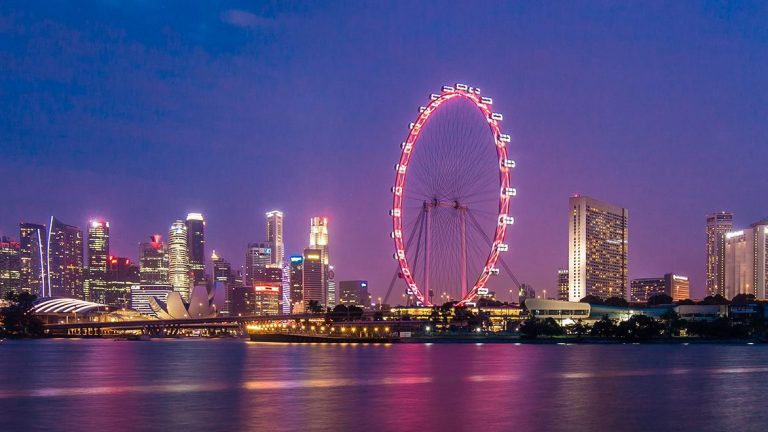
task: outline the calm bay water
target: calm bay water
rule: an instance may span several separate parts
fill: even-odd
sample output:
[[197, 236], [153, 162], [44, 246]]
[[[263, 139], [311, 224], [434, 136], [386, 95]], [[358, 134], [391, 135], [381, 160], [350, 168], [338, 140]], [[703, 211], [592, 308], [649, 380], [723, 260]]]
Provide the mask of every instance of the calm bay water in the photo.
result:
[[645, 430], [768, 431], [768, 345], [550, 345], [474, 344], [361, 346], [257, 344], [240, 340], [160, 340], [140, 342], [101, 340], [0, 341], [0, 431], [46, 430], [143, 430], [218, 431], [345, 430], [420, 431], [520, 430], [587, 431]]

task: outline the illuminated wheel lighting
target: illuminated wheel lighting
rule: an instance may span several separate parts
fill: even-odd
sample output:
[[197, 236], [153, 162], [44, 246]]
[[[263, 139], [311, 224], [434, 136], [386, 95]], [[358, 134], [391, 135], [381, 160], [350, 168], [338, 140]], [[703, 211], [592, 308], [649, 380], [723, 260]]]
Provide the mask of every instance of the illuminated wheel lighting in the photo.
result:
[[[391, 234], [395, 247], [394, 259], [398, 261], [401, 276], [405, 283], [408, 295], [413, 297], [417, 304], [432, 306], [427, 288], [419, 285], [414, 275], [408, 248], [410, 232], [405, 229], [407, 209], [404, 205], [408, 199], [409, 190], [406, 186], [406, 177], [416, 169], [411, 159], [414, 153], [419, 153], [419, 143], [430, 121], [436, 113], [445, 108], [447, 102], [461, 100], [468, 102], [480, 112], [482, 121], [487, 124], [490, 135], [489, 141], [495, 149], [498, 183], [492, 185], [495, 189], [495, 198], [498, 202], [496, 212], [489, 221], [494, 227], [493, 235], [488, 235], [491, 246], [483, 265], [477, 270], [481, 273], [469, 275], [465, 272], [462, 278], [471, 277], [475, 279], [473, 285], [466, 284], [467, 291], [458, 304], [474, 303], [481, 294], [485, 294], [489, 292], [485, 285], [491, 276], [499, 273], [496, 267], [500, 252], [509, 251], [509, 247], [504, 241], [507, 227], [515, 222], [509, 214], [510, 199], [517, 195], [517, 189], [510, 185], [510, 171], [517, 163], [508, 157], [507, 144], [511, 142], [510, 134], [501, 133], [500, 124], [503, 119], [503, 115], [492, 110], [493, 101], [490, 97], [480, 96], [480, 89], [464, 84], [442, 86], [441, 94], [431, 94], [427, 105], [419, 107], [419, 113], [415, 121], [409, 124], [407, 138], [400, 144], [401, 152], [399, 160], [395, 167], [395, 183], [391, 190], [393, 194], [393, 203], [390, 213], [393, 223]], [[436, 206], [447, 207], [450, 201], [442, 197], [434, 200]], [[456, 209], [460, 208], [460, 202], [456, 200]], [[429, 275], [430, 270], [423, 272]], [[464, 245], [464, 254], [467, 249]], [[464, 255], [465, 266], [467, 261]], [[493, 165], [489, 169], [494, 170]]]

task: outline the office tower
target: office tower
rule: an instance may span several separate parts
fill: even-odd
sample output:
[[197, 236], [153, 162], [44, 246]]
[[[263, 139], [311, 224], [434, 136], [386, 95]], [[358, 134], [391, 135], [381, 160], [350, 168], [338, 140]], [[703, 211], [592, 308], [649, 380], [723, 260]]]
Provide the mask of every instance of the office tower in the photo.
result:
[[630, 301], [634, 302], [643, 303], [647, 302], [649, 298], [653, 297], [654, 295], [665, 294], [666, 292], [666, 284], [665, 280], [662, 276], [661, 278], [639, 278], [631, 280], [630, 289]]
[[122, 257], [108, 256], [106, 263], [107, 265], [105, 274], [106, 284], [105, 289], [93, 292], [94, 296], [93, 301], [103, 304], [120, 308], [129, 308], [131, 300], [131, 287], [140, 285], [140, 272], [139, 267], [128, 258]]
[[325, 307], [333, 307], [335, 304], [335, 292], [331, 291], [336, 286], [333, 284], [329, 284], [329, 274], [330, 270], [329, 265], [329, 241], [328, 220], [324, 217], [312, 217], [310, 220], [310, 234], [309, 249], [320, 250], [322, 269], [321, 268], [322, 277], [322, 305]]
[[281, 312], [284, 314], [290, 314], [293, 303], [291, 299], [291, 278], [290, 274], [291, 270], [291, 267], [289, 263], [283, 263], [282, 270], [281, 293], [281, 301], [282, 299]]
[[643, 303], [655, 295], [664, 294], [670, 297], [675, 301], [688, 299], [690, 295], [690, 289], [688, 277], [669, 273], [662, 277], [650, 278], [640, 278], [631, 280], [630, 299], [633, 302]]
[[201, 213], [188, 213], [185, 223], [187, 230], [187, 241], [189, 265], [192, 275], [192, 280], [195, 285], [205, 281], [205, 269], [204, 232], [205, 222]]
[[283, 213], [279, 211], [275, 210], [266, 213], [266, 220], [267, 240], [273, 247], [272, 260], [270, 264], [282, 267], [284, 260], [284, 249], [283, 226]]
[[664, 275], [665, 283], [665, 293], [671, 297], [675, 301], [685, 300], [690, 298], [690, 283], [688, 277], [671, 273], [669, 273]]
[[292, 306], [302, 302], [303, 300], [303, 256], [290, 256], [290, 302]]
[[625, 298], [628, 285], [628, 210], [623, 208], [585, 196], [577, 196], [569, 198], [569, 301], [578, 301], [587, 295], [591, 295], [604, 299], [611, 297]]
[[338, 303], [337, 292], [337, 285], [335, 279], [335, 273], [334, 266], [330, 265], [327, 266], [326, 279], [326, 283], [327, 287], [326, 292], [326, 307], [333, 308]]
[[107, 259], [109, 255], [109, 222], [101, 220], [94, 220], [90, 222], [88, 229], [87, 248], [88, 255], [87, 260], [88, 266], [84, 283], [84, 298], [87, 300], [98, 298], [103, 295], [92, 295], [93, 293], [102, 292], [106, 289], [106, 281]]
[[253, 279], [257, 269], [262, 269], [271, 265], [272, 261], [273, 248], [271, 243], [250, 243], [247, 248], [245, 262], [245, 278], [244, 285], [253, 287]]
[[751, 294], [760, 299], [766, 299], [766, 282], [768, 278], [768, 255], [766, 251], [768, 247], [768, 218], [753, 224], [748, 228], [742, 230], [729, 232], [725, 236], [725, 297], [731, 299], [739, 294]]
[[20, 248], [21, 276], [20, 283], [21, 289], [36, 295], [41, 296], [47, 291], [47, 267], [46, 263], [47, 251], [47, 228], [43, 225], [22, 222], [20, 225]]
[[248, 287], [244, 285], [244, 275], [242, 271], [238, 271], [232, 276], [234, 276], [232, 284], [230, 310], [230, 316], [249, 316], [254, 314], [254, 302], [255, 302], [253, 285]]
[[47, 238], [48, 242], [47, 249], [46, 265], [48, 269], [47, 276], [47, 291], [46, 296], [84, 299], [83, 286], [83, 233], [79, 228], [62, 223], [58, 219], [51, 217]]
[[371, 308], [371, 299], [368, 287], [368, 282], [363, 280], [354, 280], [350, 281], [339, 281], [339, 303], [348, 306], [352, 306], [352, 305], [365, 308]]
[[231, 263], [218, 256], [214, 250], [211, 257], [213, 266], [213, 279], [214, 303], [218, 312], [223, 316], [229, 316], [231, 311], [233, 273], [232, 275]]
[[569, 291], [568, 287], [569, 279], [569, 273], [568, 269], [559, 269], [558, 272], [557, 287], [558, 285], [558, 300], [568, 301], [569, 296]]
[[278, 315], [280, 311], [279, 301], [280, 297], [280, 286], [257, 284], [254, 288], [254, 315], [259, 316]]
[[169, 284], [169, 258], [166, 246], [160, 234], [155, 234], [149, 237], [149, 242], [144, 242], [140, 243], [139, 253], [140, 283], [143, 285], [165, 285]]
[[20, 291], [21, 267], [21, 262], [20, 243], [13, 240], [7, 237], [2, 237], [0, 240], [0, 298], [3, 298], [7, 293]]
[[324, 308], [325, 302], [325, 287], [324, 266], [322, 260], [322, 250], [309, 248], [304, 250], [302, 276], [302, 297], [305, 307], [308, 306], [310, 301], [317, 301], [320, 306]]
[[707, 215], [706, 236], [706, 283], [707, 293], [712, 296], [719, 294], [726, 297], [725, 282], [725, 235], [733, 230], [733, 214], [729, 212], [720, 212]]
[[188, 237], [186, 224], [181, 220], [176, 220], [172, 225], [169, 232], [168, 249], [169, 283], [173, 286], [175, 292], [177, 290], [185, 301], [189, 301], [189, 297], [191, 284], [188, 251]]

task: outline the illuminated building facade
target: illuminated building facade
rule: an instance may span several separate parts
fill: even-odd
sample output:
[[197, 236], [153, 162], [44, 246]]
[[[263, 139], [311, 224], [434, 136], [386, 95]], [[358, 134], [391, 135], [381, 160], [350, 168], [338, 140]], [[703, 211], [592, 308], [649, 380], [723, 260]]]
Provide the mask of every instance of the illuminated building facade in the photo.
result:
[[201, 213], [188, 213], [185, 223], [187, 231], [187, 241], [189, 265], [191, 273], [192, 281], [195, 284], [205, 281], [205, 243], [204, 234], [205, 222]]
[[297, 304], [303, 302], [303, 262], [304, 260], [303, 256], [294, 256], [296, 255], [290, 257], [290, 299], [291, 305]]
[[719, 294], [723, 296], [727, 296], [725, 285], [725, 247], [726, 242], [725, 235], [733, 230], [733, 214], [729, 212], [720, 212], [707, 215], [706, 236], [706, 283], [707, 293], [713, 296]]
[[567, 301], [569, 297], [569, 273], [568, 269], [559, 269], [558, 272], [557, 284], [558, 288], [558, 300]]
[[20, 225], [20, 261], [21, 265], [20, 282], [21, 289], [30, 293], [41, 296], [43, 292], [47, 292], [46, 286], [47, 280], [47, 230], [44, 225], [22, 222]]
[[768, 256], [766, 252], [768, 248], [768, 219], [753, 224], [748, 228], [742, 230], [729, 232], [725, 236], [725, 297], [731, 299], [739, 294], [751, 294], [760, 299], [766, 299], [766, 281], [768, 281]]
[[630, 301], [638, 303], [646, 303], [653, 295], [663, 294], [668, 295], [674, 301], [686, 300], [690, 298], [690, 286], [688, 277], [671, 273], [667, 273], [663, 277], [655, 278], [640, 278], [631, 280]]
[[186, 302], [189, 300], [190, 288], [191, 284], [188, 251], [188, 237], [186, 224], [181, 220], [177, 220], [172, 225], [169, 232], [168, 250], [169, 276], [169, 282], [174, 287], [174, 291], [178, 291]]
[[324, 265], [322, 259], [322, 250], [309, 248], [304, 250], [302, 276], [302, 297], [305, 307], [308, 306], [310, 301], [317, 301], [321, 306], [325, 305], [325, 286]]
[[109, 222], [101, 220], [92, 220], [88, 227], [87, 249], [88, 255], [87, 259], [88, 265], [86, 272], [87, 276], [84, 282], [84, 300], [89, 301], [98, 297], [91, 294], [97, 292], [103, 292], [106, 288], [106, 279], [107, 261], [109, 254]]
[[320, 250], [322, 270], [321, 268], [322, 278], [322, 304], [325, 307], [331, 307], [335, 306], [336, 301], [335, 284], [329, 285], [330, 276], [329, 241], [328, 219], [324, 217], [315, 216], [310, 219], [310, 232], [309, 249]]
[[348, 306], [356, 306], [366, 308], [366, 309], [371, 307], [371, 298], [368, 286], [368, 281], [362, 280], [354, 280], [350, 281], [339, 281], [339, 303]]
[[247, 248], [245, 260], [245, 285], [253, 287], [254, 278], [258, 270], [266, 268], [271, 265], [272, 261], [273, 247], [271, 243], [262, 242], [264, 243], [250, 243]]
[[233, 276], [231, 264], [218, 256], [214, 250], [211, 257], [213, 266], [213, 277], [214, 303], [218, 312], [224, 316], [230, 316], [232, 297]]
[[0, 298], [4, 297], [7, 293], [14, 291], [16, 292], [20, 291], [21, 273], [21, 262], [20, 243], [13, 240], [7, 237], [2, 237], [0, 240]]
[[604, 299], [611, 297], [625, 298], [628, 284], [628, 210], [620, 207], [585, 196], [569, 197], [569, 300], [575, 302], [588, 295], [592, 295]]
[[280, 292], [281, 288], [279, 283], [275, 283], [271, 284], [257, 284], [254, 288], [254, 314], [258, 316], [276, 315], [280, 313]]
[[84, 252], [83, 233], [79, 228], [62, 223], [58, 219], [51, 217], [47, 239], [48, 240], [46, 262], [48, 270], [47, 277], [47, 291], [43, 296], [64, 297], [82, 300], [84, 296], [83, 287], [83, 256]]
[[282, 267], [284, 260], [284, 248], [283, 225], [283, 213], [279, 211], [275, 210], [266, 213], [266, 227], [267, 241], [272, 245], [273, 249], [271, 256], [271, 260], [270, 265]]
[[655, 295], [666, 293], [666, 283], [664, 278], [639, 278], [631, 280], [630, 299], [632, 302], [645, 303], [647, 300]]
[[166, 246], [160, 234], [151, 235], [149, 241], [140, 243], [139, 257], [140, 277], [140, 283], [144, 285], [165, 285], [169, 284], [169, 259]]
[[106, 285], [105, 289], [93, 292], [95, 302], [121, 308], [129, 308], [131, 300], [131, 290], [133, 286], [140, 284], [140, 272], [139, 267], [128, 258], [110, 256], [107, 258], [106, 281]]
[[526, 299], [532, 298], [536, 298], [536, 293], [532, 286], [528, 284], [522, 283], [518, 291], [518, 302], [520, 305], [524, 304]]
[[150, 305], [150, 298], [154, 297], [165, 304], [167, 296], [173, 290], [172, 286], [165, 284], [145, 284], [137, 285], [135, 284], [130, 287], [130, 307], [134, 310], [142, 314], [150, 316], [157, 316]]

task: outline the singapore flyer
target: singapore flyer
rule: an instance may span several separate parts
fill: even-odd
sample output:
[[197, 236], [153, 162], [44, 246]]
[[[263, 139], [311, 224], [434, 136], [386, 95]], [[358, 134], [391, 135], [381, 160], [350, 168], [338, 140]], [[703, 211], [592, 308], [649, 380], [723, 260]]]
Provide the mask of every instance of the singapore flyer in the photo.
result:
[[395, 251], [393, 257], [398, 261], [400, 278], [404, 281], [407, 296], [414, 299], [417, 305], [428, 306], [455, 300], [458, 305], [471, 304], [488, 294], [493, 278], [500, 274], [497, 265], [501, 254], [510, 248], [504, 241], [508, 226], [515, 222], [509, 213], [510, 201], [518, 191], [511, 186], [510, 173], [516, 162], [508, 157], [509, 135], [501, 131], [502, 114], [494, 111], [492, 98], [481, 95], [480, 89], [463, 84], [444, 86], [439, 94], [432, 94], [427, 104], [421, 107], [415, 121], [409, 125], [408, 135], [402, 143], [399, 161], [395, 166], [396, 176], [392, 189], [393, 203], [390, 211]]

